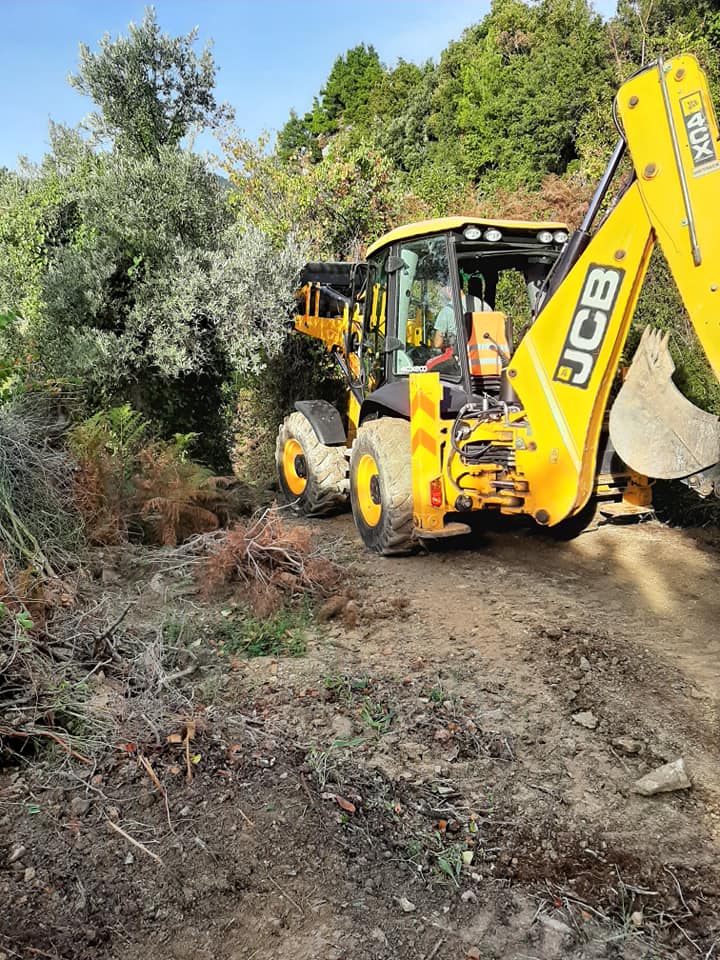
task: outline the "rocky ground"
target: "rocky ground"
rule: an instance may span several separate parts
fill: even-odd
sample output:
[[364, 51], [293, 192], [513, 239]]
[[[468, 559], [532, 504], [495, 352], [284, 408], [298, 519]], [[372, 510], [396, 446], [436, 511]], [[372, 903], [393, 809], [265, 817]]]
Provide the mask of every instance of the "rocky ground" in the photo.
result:
[[[705, 535], [660, 526], [604, 527], [565, 545], [510, 526], [408, 558], [380, 559], [362, 551], [347, 516], [312, 524], [325, 549], [346, 571], [345, 585], [302, 627], [290, 626], [295, 656], [241, 657], [230, 653], [222, 620], [233, 621], [233, 602], [204, 600], [184, 574], [168, 565], [103, 572], [104, 588], [118, 608], [135, 601], [124, 627], [155, 642], [161, 634], [191, 655], [195, 669], [175, 669], [173, 712], [158, 716], [122, 695], [110, 668], [88, 680], [88, 695], [114, 731], [111, 748], [91, 764], [52, 750], [33, 760], [18, 758], [0, 772], [0, 957], [256, 960], [398, 960], [713, 957], [720, 953], [720, 647], [717, 543]], [[647, 797], [635, 791], [638, 778], [677, 758], [683, 758], [692, 786]]]

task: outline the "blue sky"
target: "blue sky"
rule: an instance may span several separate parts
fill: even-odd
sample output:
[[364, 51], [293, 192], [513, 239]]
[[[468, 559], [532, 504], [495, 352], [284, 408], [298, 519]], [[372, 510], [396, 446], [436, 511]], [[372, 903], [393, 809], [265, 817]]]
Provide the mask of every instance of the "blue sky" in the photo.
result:
[[[219, 69], [217, 90], [219, 98], [235, 106], [237, 123], [249, 136], [256, 137], [263, 129], [275, 130], [285, 122], [291, 108], [304, 113], [326, 78], [337, 55], [360, 42], [373, 43], [385, 63], [391, 65], [400, 57], [414, 61], [436, 59], [450, 40], [459, 37], [465, 27], [481, 19], [489, 10], [490, 0], [203, 0], [157, 0], [155, 6], [162, 29], [172, 34], [186, 33], [198, 25], [200, 45], [213, 38], [215, 60]], [[0, 60], [3, 76], [0, 98], [0, 166], [14, 166], [19, 153], [37, 162], [47, 149], [48, 119], [75, 126], [91, 110], [91, 104], [68, 86], [66, 76], [76, 68], [79, 41], [85, 41], [93, 50], [104, 33], [125, 33], [128, 22], [141, 20], [146, 3], [127, 0], [0, 0]], [[613, 14], [616, 0], [594, 0], [596, 8], [604, 17]], [[205, 139], [198, 145], [212, 149], [215, 144]]]

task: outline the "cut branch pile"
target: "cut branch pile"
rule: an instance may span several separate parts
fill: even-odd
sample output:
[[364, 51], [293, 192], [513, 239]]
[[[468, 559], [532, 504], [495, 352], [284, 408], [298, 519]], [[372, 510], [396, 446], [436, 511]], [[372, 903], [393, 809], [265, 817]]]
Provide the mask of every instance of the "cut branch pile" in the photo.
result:
[[[174, 682], [190, 674], [190, 669], [179, 669], [188, 653], [165, 637], [160, 629], [153, 636], [125, 625], [132, 602], [119, 611], [104, 600], [83, 609], [63, 604], [52, 595], [41, 618], [33, 609], [34, 622], [24, 627], [12, 613], [16, 604], [6, 603], [8, 613], [0, 622], [0, 760], [18, 753], [27, 756], [40, 746], [55, 744], [63, 749], [65, 756], [87, 763], [114, 749], [122, 729], [127, 736], [140, 738], [162, 727], [168, 717], [186, 708], [186, 699]], [[33, 610], [28, 601], [22, 607]]]
[[270, 609], [284, 598], [306, 595], [326, 596], [336, 590], [343, 574], [339, 567], [315, 548], [311, 531], [306, 527], [286, 524], [277, 508], [269, 508], [257, 514], [247, 522], [237, 523], [228, 530], [208, 538], [201, 538], [208, 554], [203, 566], [204, 585], [207, 592], [217, 592], [224, 587], [235, 585], [241, 587], [253, 608]]
[[[37, 738], [45, 738], [63, 747], [67, 754], [84, 760], [84, 756], [71, 747], [77, 736], [93, 753], [106, 739], [107, 719], [92, 718], [84, 706], [91, 692], [88, 682], [100, 668], [108, 669], [119, 658], [114, 649], [112, 632], [103, 627], [97, 611], [81, 612], [70, 606], [71, 594], [60, 595], [58, 582], [47, 582], [34, 601], [11, 595], [3, 588], [5, 615], [0, 623], [0, 756], [4, 750], [26, 752]], [[19, 610], [29, 611], [33, 619], [24, 623]]]

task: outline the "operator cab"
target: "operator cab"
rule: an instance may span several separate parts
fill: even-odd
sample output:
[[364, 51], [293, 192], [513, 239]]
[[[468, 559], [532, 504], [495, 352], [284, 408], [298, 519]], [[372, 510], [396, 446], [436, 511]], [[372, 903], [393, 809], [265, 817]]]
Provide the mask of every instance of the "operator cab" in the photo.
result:
[[539, 310], [545, 279], [567, 240], [567, 228], [561, 223], [536, 223], [452, 217], [422, 222], [396, 229], [374, 244], [368, 252], [369, 272], [366, 289], [361, 364], [366, 380], [365, 391], [381, 406], [386, 393], [388, 405], [398, 411], [399, 384], [407, 385], [409, 373], [438, 371], [445, 386], [447, 414], [472, 398], [499, 397], [504, 373], [515, 347]]

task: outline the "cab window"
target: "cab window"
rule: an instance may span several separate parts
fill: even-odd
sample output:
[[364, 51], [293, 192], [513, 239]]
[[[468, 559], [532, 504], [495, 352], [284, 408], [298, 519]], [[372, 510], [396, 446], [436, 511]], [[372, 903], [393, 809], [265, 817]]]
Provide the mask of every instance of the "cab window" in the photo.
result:
[[399, 271], [396, 289], [397, 303], [397, 337], [402, 345], [393, 351], [393, 366], [395, 375], [405, 375], [418, 370], [435, 369], [446, 377], [460, 377], [460, 367], [457, 357], [458, 341], [455, 312], [452, 300], [451, 274], [446, 237], [433, 236], [408, 242], [399, 247], [399, 256], [403, 265]]

